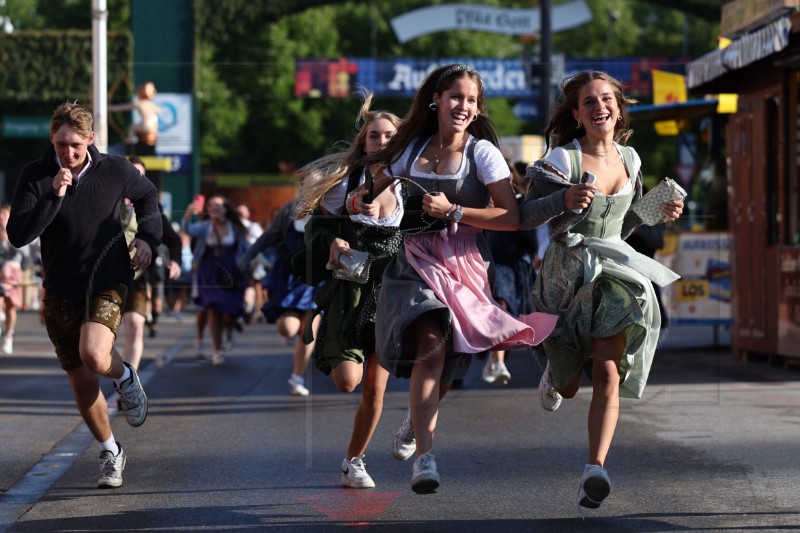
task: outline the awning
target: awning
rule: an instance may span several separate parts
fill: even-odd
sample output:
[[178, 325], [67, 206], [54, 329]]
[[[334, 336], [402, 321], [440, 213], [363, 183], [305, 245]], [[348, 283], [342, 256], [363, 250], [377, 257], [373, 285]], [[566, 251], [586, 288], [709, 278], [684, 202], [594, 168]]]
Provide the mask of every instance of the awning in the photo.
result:
[[718, 99], [704, 99], [702, 100], [693, 100], [685, 102], [654, 105], [642, 105], [629, 108], [628, 112], [631, 119], [636, 121], [647, 122], [654, 122], [670, 120], [678, 120], [710, 116], [716, 113], [718, 103]]
[[788, 46], [792, 23], [790, 17], [785, 16], [772, 23], [731, 43], [728, 47], [711, 52], [688, 64], [687, 69], [687, 88], [691, 90], [709, 82], [733, 70], [739, 69], [775, 53], [780, 52]]

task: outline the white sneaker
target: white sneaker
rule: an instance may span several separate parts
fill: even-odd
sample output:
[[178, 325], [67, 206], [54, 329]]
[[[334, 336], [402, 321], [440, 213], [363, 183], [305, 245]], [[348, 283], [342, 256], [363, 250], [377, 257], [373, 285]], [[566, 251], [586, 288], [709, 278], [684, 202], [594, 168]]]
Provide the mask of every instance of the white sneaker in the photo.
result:
[[13, 350], [13, 333], [8, 333], [3, 337], [2, 344], [2, 350], [4, 354], [12, 354]]
[[503, 361], [501, 362], [493, 363], [490, 358], [482, 372], [482, 378], [485, 382], [497, 385], [505, 385], [510, 381], [511, 375]]
[[375, 484], [373, 480], [366, 471], [363, 459], [364, 455], [358, 457], [353, 457], [350, 459], [344, 459], [341, 468], [342, 472], [341, 481], [342, 486], [353, 488], [374, 488]]
[[411, 480], [412, 489], [415, 493], [420, 494], [432, 493], [439, 485], [440, 480], [434, 455], [430, 452], [426, 452], [418, 457], [415, 461], [413, 467], [412, 482]]
[[563, 398], [555, 389], [552, 384], [550, 374], [549, 361], [548, 361], [538, 387], [540, 402], [543, 408], [548, 411], [555, 411], [560, 405]]
[[225, 360], [221, 353], [213, 353], [212, 356], [211, 361], [213, 366], [217, 366], [223, 364]]
[[495, 380], [495, 377], [492, 371], [492, 365], [493, 365], [491, 357], [488, 357], [486, 363], [481, 372], [481, 377], [484, 382], [492, 384]]
[[581, 479], [581, 483], [578, 496], [578, 504], [582, 507], [593, 509], [598, 508], [610, 492], [611, 488], [610, 480], [605, 469], [597, 465], [587, 464]]
[[290, 394], [293, 396], [309, 396], [309, 390], [305, 386], [305, 381], [303, 377], [292, 374], [288, 382], [290, 386]]
[[119, 453], [116, 457], [112, 452], [108, 450], [102, 451], [100, 455], [100, 463], [101, 473], [98, 479], [97, 484], [98, 488], [116, 488], [121, 487], [123, 482], [122, 477], [122, 473], [126, 464], [126, 456], [118, 441]]
[[401, 425], [393, 437], [392, 452], [393, 457], [399, 460], [404, 461], [413, 456], [416, 450], [416, 443], [412, 425], [410, 407]]

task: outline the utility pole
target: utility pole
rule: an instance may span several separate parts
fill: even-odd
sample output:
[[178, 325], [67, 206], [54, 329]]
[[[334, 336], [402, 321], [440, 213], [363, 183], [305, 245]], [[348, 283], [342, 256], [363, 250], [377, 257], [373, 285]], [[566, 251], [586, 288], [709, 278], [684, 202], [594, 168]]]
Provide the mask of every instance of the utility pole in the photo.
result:
[[108, 12], [106, 0], [92, 0], [93, 79], [93, 115], [95, 138], [94, 144], [101, 153], [107, 152], [108, 141], [107, 106], [107, 23]]
[[542, 118], [542, 124], [546, 125], [550, 117], [551, 95], [552, 63], [552, 33], [551, 0], [540, 0], [540, 16], [541, 20], [540, 25], [540, 50], [541, 72], [540, 99], [540, 110]]

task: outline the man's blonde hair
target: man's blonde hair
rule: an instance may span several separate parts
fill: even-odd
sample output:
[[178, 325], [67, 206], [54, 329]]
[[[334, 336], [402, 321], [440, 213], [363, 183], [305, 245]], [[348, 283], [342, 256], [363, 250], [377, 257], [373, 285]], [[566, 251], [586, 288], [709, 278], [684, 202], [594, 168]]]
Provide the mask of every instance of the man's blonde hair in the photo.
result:
[[77, 102], [66, 102], [56, 108], [50, 122], [50, 133], [55, 134], [61, 127], [65, 125], [85, 139], [89, 138], [92, 132], [93, 122], [92, 114], [86, 109], [77, 104]]

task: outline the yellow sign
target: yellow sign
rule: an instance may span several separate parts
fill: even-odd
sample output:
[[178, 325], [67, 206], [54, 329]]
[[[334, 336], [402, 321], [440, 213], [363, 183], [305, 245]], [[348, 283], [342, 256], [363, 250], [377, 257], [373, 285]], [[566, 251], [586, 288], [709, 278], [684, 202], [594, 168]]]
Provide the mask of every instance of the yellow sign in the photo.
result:
[[[687, 91], [686, 87], [685, 76], [668, 72], [657, 70], [652, 70], [653, 86], [653, 103], [656, 105], [662, 104], [687, 102]], [[669, 121], [659, 121], [654, 124], [657, 134], [663, 136], [671, 136], [678, 135], [687, 125], [686, 120], [678, 121], [673, 120]]]
[[[738, 107], [738, 94], [724, 93], [718, 95], [718, 100], [717, 113], [724, 114], [731, 114], [736, 112]], [[728, 47], [733, 42], [729, 39], [724, 37], [719, 37], [719, 43], [718, 48], [721, 49]]]
[[693, 280], [689, 281], [677, 281], [677, 287], [678, 291], [677, 298], [679, 302], [692, 302], [700, 300], [705, 300], [709, 298], [709, 283], [705, 280]]

